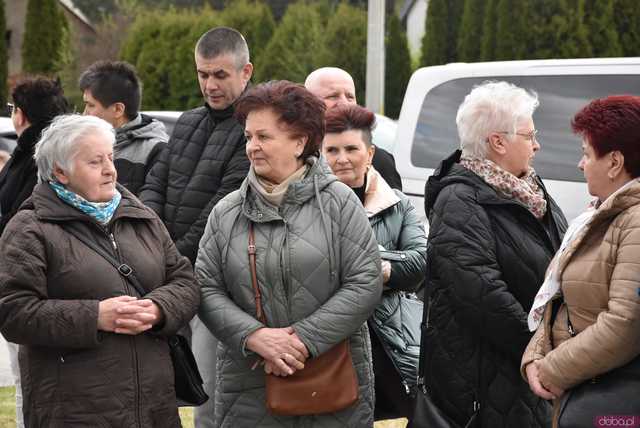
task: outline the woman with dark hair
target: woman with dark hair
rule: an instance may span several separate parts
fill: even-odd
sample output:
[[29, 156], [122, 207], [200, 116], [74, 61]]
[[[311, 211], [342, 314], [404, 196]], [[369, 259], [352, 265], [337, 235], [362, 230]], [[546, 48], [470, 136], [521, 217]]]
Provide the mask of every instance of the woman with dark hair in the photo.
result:
[[[419, 331], [420, 316], [409, 319], [402, 319], [411, 313], [404, 310], [404, 305], [411, 304], [405, 292], [414, 292], [423, 280], [426, 266], [426, 235], [421, 221], [409, 199], [400, 191], [392, 189], [371, 164], [375, 148], [372, 144], [372, 130], [375, 125], [375, 114], [357, 104], [333, 108], [325, 117], [326, 133], [323, 144], [323, 153], [334, 174], [344, 183], [352, 189], [364, 207], [377, 240], [382, 260], [383, 290], [382, 301], [368, 322], [371, 334], [376, 399], [375, 420], [408, 417], [411, 409], [410, 386], [416, 380], [419, 352], [419, 338], [405, 335], [407, 323], [414, 325], [412, 331]], [[414, 304], [421, 306], [416, 298]]]
[[[371, 427], [373, 423], [373, 380], [368, 329], [365, 322], [379, 302], [382, 280], [377, 245], [363, 209], [356, 195], [336, 178], [318, 155], [324, 132], [324, 104], [302, 86], [285, 81], [275, 81], [256, 86], [248, 90], [236, 104], [236, 117], [246, 128], [247, 154], [251, 164], [250, 172], [240, 188], [223, 199], [213, 209], [200, 245], [195, 272], [201, 286], [200, 318], [218, 339], [218, 381], [216, 389], [216, 426], [239, 428], [296, 426], [317, 427]], [[305, 367], [347, 339], [357, 380], [358, 398], [353, 404], [331, 413], [288, 416], [268, 410], [265, 400], [265, 373], [286, 378], [299, 371], [304, 375]], [[258, 358], [264, 362], [264, 371], [256, 369]], [[256, 255], [254, 265], [249, 252]]]
[[[590, 194], [596, 198], [592, 207], [572, 222], [558, 252], [549, 267], [546, 278], [535, 299], [528, 321], [531, 330], [537, 329], [522, 358], [522, 373], [534, 393], [547, 400], [554, 399], [554, 426], [558, 426], [559, 406], [572, 389], [585, 382], [585, 391], [598, 387], [600, 381], [609, 383], [615, 399], [599, 394], [597, 400], [604, 405], [605, 413], [589, 414], [598, 411], [598, 407], [581, 408], [580, 412], [590, 421], [596, 416], [640, 414], [640, 334], [640, 199], [640, 96], [612, 96], [593, 101], [576, 114], [572, 123], [573, 131], [582, 136], [583, 155], [577, 167], [583, 171]], [[626, 395], [620, 387], [626, 382], [631, 395]], [[570, 398], [565, 411], [572, 409]], [[564, 417], [560, 414], [560, 427]], [[610, 377], [615, 372], [617, 379]]]

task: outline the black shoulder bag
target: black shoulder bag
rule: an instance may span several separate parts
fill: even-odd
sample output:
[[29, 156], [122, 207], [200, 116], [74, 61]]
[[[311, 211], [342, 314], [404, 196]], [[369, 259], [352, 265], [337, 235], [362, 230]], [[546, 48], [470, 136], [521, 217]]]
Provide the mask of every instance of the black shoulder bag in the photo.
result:
[[[177, 334], [168, 338], [168, 342], [172, 361], [174, 368], [174, 378], [176, 397], [186, 405], [191, 406], [199, 406], [206, 402], [209, 398], [203, 387], [203, 381], [200, 374], [193, 354], [187, 340], [182, 336]], [[118, 271], [140, 295], [142, 297], [146, 296], [146, 291], [135, 275], [132, 268], [125, 263], [121, 263], [112, 255], [86, 237], [71, 224], [65, 223], [61, 223], [62, 227], [81, 242], [101, 256], [117, 269]]]
[[[609, 422], [618, 426], [633, 426], [633, 419], [637, 420], [640, 410], [640, 356], [636, 356], [632, 361], [621, 367], [612, 370], [580, 384], [567, 391], [561, 399], [558, 423], [558, 428], [578, 428], [588, 426], [604, 426]], [[567, 325], [568, 331], [572, 338], [577, 335], [570, 321], [568, 307], [565, 302], [567, 313]]]

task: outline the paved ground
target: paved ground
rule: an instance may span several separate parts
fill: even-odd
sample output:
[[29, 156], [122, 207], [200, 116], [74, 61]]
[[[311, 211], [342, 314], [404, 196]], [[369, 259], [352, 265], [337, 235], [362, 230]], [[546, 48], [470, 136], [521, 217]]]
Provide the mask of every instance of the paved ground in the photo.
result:
[[13, 385], [13, 377], [11, 373], [8, 351], [4, 338], [0, 334], [0, 386], [4, 386]]

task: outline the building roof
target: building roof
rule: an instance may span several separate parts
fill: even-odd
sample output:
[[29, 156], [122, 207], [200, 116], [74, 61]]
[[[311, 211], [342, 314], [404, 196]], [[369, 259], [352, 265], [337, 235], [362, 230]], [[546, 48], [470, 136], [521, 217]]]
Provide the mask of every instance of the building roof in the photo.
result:
[[73, 0], [58, 0], [60, 4], [64, 7], [75, 16], [82, 22], [89, 27], [95, 32], [95, 29], [92, 23], [80, 9], [75, 6]]
[[405, 22], [408, 15], [416, 2], [416, 0], [405, 0], [400, 10], [400, 18], [401, 22]]

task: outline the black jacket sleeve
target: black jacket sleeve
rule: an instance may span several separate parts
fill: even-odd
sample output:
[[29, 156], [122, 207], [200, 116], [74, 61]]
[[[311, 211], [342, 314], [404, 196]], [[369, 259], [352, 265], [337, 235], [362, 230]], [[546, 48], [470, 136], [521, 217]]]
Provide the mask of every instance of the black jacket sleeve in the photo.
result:
[[156, 158], [150, 170], [146, 176], [145, 183], [140, 192], [139, 198], [144, 204], [150, 208], [159, 216], [161, 220], [165, 221], [164, 214], [164, 207], [166, 199], [166, 193], [168, 181], [170, 150], [171, 145], [164, 145], [161, 152]]
[[475, 335], [481, 336], [494, 346], [519, 361], [531, 337], [527, 327], [527, 313], [508, 288], [502, 277], [501, 268], [497, 261], [495, 240], [488, 215], [476, 201], [474, 190], [463, 184], [454, 184], [443, 188], [434, 205], [430, 218], [430, 230], [428, 251], [430, 275], [431, 279], [439, 282], [438, 286], [442, 287], [448, 295], [455, 318]]
[[401, 178], [396, 168], [395, 160], [392, 154], [381, 148], [376, 146], [372, 162], [373, 167], [377, 170], [391, 188], [402, 191], [402, 183]]
[[245, 152], [245, 137], [243, 135], [236, 141], [234, 152], [224, 169], [221, 183], [218, 189], [209, 202], [201, 212], [198, 218], [191, 226], [186, 234], [176, 241], [176, 246], [181, 254], [185, 256], [194, 264], [195, 263], [200, 240], [204, 233], [208, 218], [215, 205], [225, 196], [229, 193], [238, 189], [247, 175], [250, 164]]

